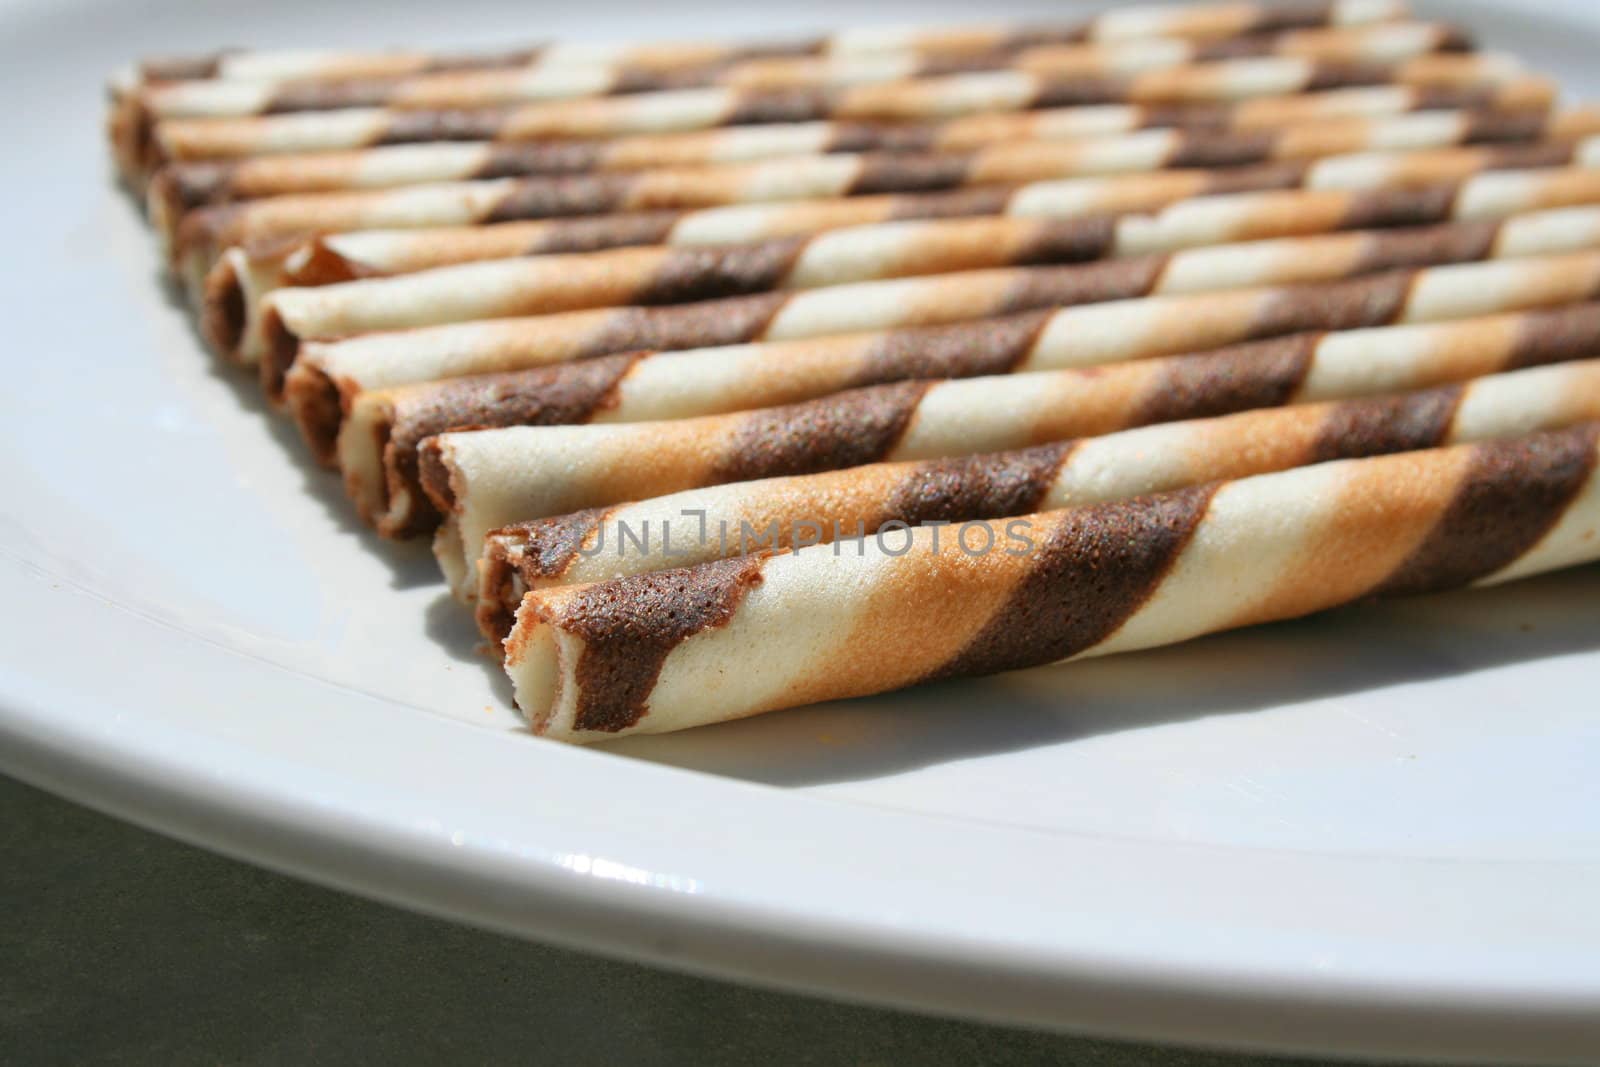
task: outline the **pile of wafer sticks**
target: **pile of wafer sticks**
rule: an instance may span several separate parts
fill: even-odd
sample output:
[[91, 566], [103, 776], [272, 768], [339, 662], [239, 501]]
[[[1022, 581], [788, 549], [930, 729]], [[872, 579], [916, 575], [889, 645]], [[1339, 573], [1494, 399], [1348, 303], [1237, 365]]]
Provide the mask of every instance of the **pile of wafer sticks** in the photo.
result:
[[1073, 25], [861, 30], [771, 44], [555, 45], [491, 53], [245, 51], [149, 62], [112, 83], [110, 141], [211, 346], [258, 377], [321, 463], [339, 469], [358, 513], [386, 537], [432, 536], [446, 579], [502, 653], [521, 709], [537, 733], [576, 742], [667, 730], [916, 683], [1162, 644], [1383, 595], [1500, 581], [1600, 558], [1600, 111], [1559, 105], [1554, 85], [1450, 26], [1409, 20], [1396, 0], [1120, 9]]

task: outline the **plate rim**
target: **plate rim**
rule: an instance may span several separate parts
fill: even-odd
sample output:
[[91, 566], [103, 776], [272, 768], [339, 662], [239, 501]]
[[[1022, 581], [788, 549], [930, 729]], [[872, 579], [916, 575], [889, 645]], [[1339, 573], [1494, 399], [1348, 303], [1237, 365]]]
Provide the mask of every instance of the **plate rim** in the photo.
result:
[[[124, 820], [232, 857], [399, 906], [573, 948], [788, 990], [1006, 1023], [1123, 1038], [1281, 1052], [1581, 1062], [1600, 1054], [1600, 922], [1572, 891], [1546, 904], [1545, 923], [1567, 923], [1591, 939], [1540, 969], [1499, 956], [1508, 946], [1488, 938], [1471, 961], [1449, 946], [1426, 959], [1344, 961], [1319, 958], [1317, 937], [1268, 943], [1250, 929], [1305, 920], [1291, 898], [1334, 867], [1364, 872], [1353, 892], [1449, 895], [1459, 907], [1502, 916], [1508, 884], [1527, 892], [1554, 876], [1600, 900], [1600, 863], [1505, 863], [1318, 854], [1118, 840], [991, 826], [960, 863], [949, 860], [948, 817], [883, 809], [531, 741], [521, 772], [577, 789], [607, 775], [670, 785], [671, 802], [620, 828], [593, 809], [494, 813], [498, 839], [464, 830], [463, 806], [505, 798], [486, 783], [470, 783], [472, 797], [443, 795], [454, 783], [420, 780], [411, 805], [396, 805], [394, 779], [427, 776], [431, 740], [485, 751], [505, 739], [471, 724], [428, 714], [389, 714], [397, 753], [417, 744], [391, 773], [357, 780], [331, 772], [327, 753], [296, 752], [287, 734], [262, 749], [224, 723], [146, 715], [180, 690], [178, 672], [221, 672], [255, 679], [240, 714], [341, 702], [355, 726], [408, 706], [292, 671], [76, 585], [51, 569], [43, 552], [12, 539], [9, 519], [0, 525], [0, 725], [0, 770]], [[109, 659], [159, 648], [171, 660], [110, 700], [77, 675], [40, 620], [64, 611], [121, 645]], [[694, 824], [676, 859], [648, 838], [648, 825], [729, 808], [803, 811], [790, 846], [837, 852], [823, 871], [774, 842], [745, 841], [730, 826]], [[1010, 896], [1047, 908], [1057, 878], [1121, 925], [1097, 931], [1075, 914], [1030, 940], [970, 912], [974, 903]], [[1158, 868], [1147, 857], [1194, 852], [1211, 858], [1176, 913], [1141, 916], [1135, 906], [1150, 890], [1120, 881]], [[885, 832], [948, 881], [909, 902], [891, 864], [859, 851]], [[1254, 947], [1254, 958], [1206, 956], [1202, 944], [1159, 953], [1162, 931], [1209, 921]], [[1539, 11], [1594, 33], [1600, 10], [1561, 0]], [[795, 893], [836, 888], [847, 873], [868, 896], [850, 907]], [[1358, 923], [1364, 899], [1319, 899], [1319, 920]], [[0, 0], [0, 16], [61, 15], [47, 0]], [[1442, 914], [1404, 946], [1425, 955], [1428, 937], [1464, 930]], [[1511, 5], [1473, 1], [1451, 7], [1458, 18]], [[1023, 871], [998, 866], [1018, 849], [1032, 852]], [[1261, 897], [1259, 913], [1226, 898], [1243, 891]], [[1049, 847], [1070, 838], [1070, 855], [1040, 857]], [[1497, 981], [1483, 981], [1496, 962], [1511, 964]]]
[[[0, 766], [18, 778], [119, 818], [244, 861], [381, 901], [517, 936], [685, 971], [794, 991], [977, 1019], [1122, 1038], [1281, 1052], [1580, 1062], [1600, 1046], [1600, 965], [1565, 973], [1559, 982], [1482, 983], [1487, 968], [1454, 956], [1429, 975], [1347, 975], [1290, 950], [1263, 960], [1261, 939], [1245, 928], [1230, 933], [1258, 950], [1253, 960], [1118, 959], [1114, 946], [1087, 940], [1076, 952], [928, 929], [924, 916], [897, 915], [893, 883], [852, 883], [866, 898], [849, 922], [810, 913], [768, 872], [753, 885], [736, 885], [717, 875], [706, 888], [630, 863], [628, 832], [593, 824], [575, 830], [530, 813], [522, 842], [464, 840], [450, 818], [410, 822], [384, 815], [385, 786], [300, 776], [301, 793], [285, 795], [279, 769], [255, 750], [197, 734], [176, 743], [172, 729], [127, 731], [120, 715], [62, 717], [58, 700], [8, 665], [0, 671]], [[1507, 870], [1574, 879], [1600, 894], [1600, 863], [1505, 863], [1338, 855], [1104, 839], [999, 827], [1002, 854], [1029, 840], [1072, 838], [1071, 860], [1096, 866], [1090, 881], [1113, 904], [1121, 878], [1149, 872], [1149, 855], [1227, 853], [1226, 862], [1186, 873], [1222, 882], [1184, 900], [1204, 912], [1219, 904], [1213, 893], [1249, 885], [1263, 898], [1300, 891], [1332, 866], [1366, 868], [1376, 892], [1444, 877], [1459, 902], [1503, 909]], [[23, 640], [15, 620], [51, 610], [43, 600], [66, 593], [94, 611], [94, 626], [135, 650], [141, 631], [174, 656], [275, 678], [280, 684], [251, 703], [267, 705], [287, 693], [314, 702], [335, 688], [339, 699], [377, 712], [398, 702], [346, 691], [132, 611], [5, 552], [0, 587], [22, 611], [7, 615], [3, 647], [15, 650]], [[944, 817], [871, 807], [673, 768], [650, 767], [531, 739], [548, 771], [588, 776], [607, 763], [623, 775], [668, 776], [682, 800], [716, 806], [782, 797], [830, 836], [854, 834], [853, 848], [888, 830], [926, 862], [937, 862]], [[1028, 887], [980, 863], [957, 870], [966, 884], [932, 902], [937, 910]], [[466, 744], [505, 739], [468, 723], [411, 713], [400, 732]], [[738, 841], [711, 832], [685, 854], [675, 870], [697, 872]], [[1569, 893], [1565, 920], [1592, 927]], [[583, 839], [585, 853], [561, 848], [562, 832]], [[1058, 866], [1041, 861], [1040, 876], [1058, 876]], [[770, 847], [751, 861], [772, 862]]]

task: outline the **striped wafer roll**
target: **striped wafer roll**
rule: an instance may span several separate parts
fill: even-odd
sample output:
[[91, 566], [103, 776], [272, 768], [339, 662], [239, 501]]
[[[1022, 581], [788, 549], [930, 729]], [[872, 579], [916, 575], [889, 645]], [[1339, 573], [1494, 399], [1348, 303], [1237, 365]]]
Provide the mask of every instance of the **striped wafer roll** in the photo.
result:
[[[748, 162], [787, 156], [874, 152], [961, 153], [993, 145], [1029, 141], [1088, 141], [1081, 152], [1110, 152], [1113, 158], [1095, 166], [1112, 166], [1130, 157], [1134, 145], [1151, 145], [1152, 137], [1130, 138], [1131, 130], [1086, 137], [1075, 120], [1080, 112], [1065, 109], [952, 120], [944, 123], [794, 123], [592, 141], [547, 141], [535, 143], [443, 142], [172, 164], [153, 176], [148, 193], [152, 218], [170, 220], [203, 205], [276, 196], [506, 177], [616, 172]], [[1596, 133], [1595, 108], [1549, 113], [1532, 107], [1513, 111], [1441, 109], [1398, 116], [1328, 118], [1309, 128], [1303, 124], [1232, 133], [1202, 126], [1152, 128], [1170, 130], [1173, 161], [1196, 155], [1200, 138], [1217, 139], [1241, 152], [1248, 134], [1262, 140], [1261, 158], [1304, 158], [1326, 144], [1319, 153], [1568, 137]]]
[[202, 79], [143, 87], [126, 96], [127, 105], [141, 109], [149, 119], [231, 117], [362, 107], [409, 109], [485, 108], [508, 104], [716, 86], [758, 91], [842, 89], [858, 85], [985, 71], [1014, 70], [1050, 77], [1123, 78], [1154, 70], [1236, 58], [1278, 56], [1347, 63], [1393, 63], [1439, 51], [1462, 51], [1471, 47], [1470, 38], [1459, 28], [1433, 23], [1400, 22], [1365, 26], [1283, 31], [1204, 41], [1179, 38], [1150, 38], [1136, 41], [1036, 46], [949, 55], [924, 55], [913, 50], [824, 57], [768, 57], [668, 69], [602, 63], [551, 66], [538, 59], [520, 66], [318, 81], [279, 82]]
[[1162, 494], [949, 529], [926, 527], [843, 544], [529, 593], [503, 647], [519, 706], [537, 733], [573, 742], [671, 730], [824, 700], [863, 695], [934, 679], [982, 674], [1178, 642], [1216, 631], [1303, 615], [1363, 599], [1501, 582], [1600, 559], [1600, 425], [1589, 423], [1562, 431], [1381, 457], [1345, 460]]
[[1266, 141], [1256, 136], [1190, 141], [1166, 131], [1153, 131], [1117, 145], [1115, 154], [1097, 145], [1031, 142], [997, 146], [962, 155], [854, 154], [784, 158], [751, 163], [564, 177], [509, 178], [409, 186], [379, 190], [294, 195], [208, 207], [186, 214], [173, 232], [162, 232], [175, 266], [192, 276], [208, 269], [225, 247], [267, 240], [353, 230], [398, 229], [745, 204], [979, 187], [1121, 171], [1124, 177], [1085, 178], [1074, 190], [1081, 213], [1116, 210], [1119, 204], [1171, 193], [1188, 183], [1202, 190], [1231, 178], [1203, 170], [1168, 173], [1160, 168], [1173, 161], [1195, 168], [1209, 161], [1225, 164], [1273, 157], [1275, 142], [1312, 155], [1267, 165], [1285, 168], [1283, 175], [1246, 175], [1244, 179], [1315, 188], [1365, 187], [1439, 181], [1485, 170], [1584, 164], [1600, 154], [1600, 138], [1316, 156], [1317, 151], [1340, 149], [1336, 141], [1318, 144], [1315, 137]]
[[[422, 491], [417, 450], [421, 442], [442, 432], [524, 426], [655, 422], [764, 409], [832, 394], [848, 405], [848, 390], [876, 383], [1014, 374], [1038, 313], [944, 330], [946, 337], [887, 351], [849, 343], [811, 349], [793, 345], [664, 354], [629, 353], [538, 370], [429, 383], [366, 395], [357, 401], [338, 443], [338, 461], [358, 513], [390, 534], [409, 534], [438, 520]], [[1213, 413], [1261, 403], [1285, 403], [1451, 381], [1512, 367], [1600, 355], [1600, 306], [1584, 304], [1570, 308], [1423, 326], [1404, 326], [1250, 342], [1205, 354], [1057, 372], [1054, 378], [1025, 374], [1013, 384], [972, 385], [936, 396], [934, 411], [961, 407], [960, 396], [981, 394], [993, 405], [967, 417], [951, 439], [941, 435], [931, 415], [920, 428], [922, 443], [957, 441], [967, 432], [1010, 448], [1009, 432], [1035, 441], [1042, 428], [1071, 433], [1087, 408], [1116, 427]], [[833, 422], [825, 418], [813, 442], [821, 449], [847, 446], [831, 439]], [[802, 421], [828, 405], [794, 413]]]
[[[1113, 199], [1101, 198], [1107, 183], [1072, 179], [1015, 186], [993, 185], [947, 193], [897, 194], [708, 209], [703, 211], [643, 213], [433, 229], [360, 231], [228, 249], [193, 295], [210, 341], [220, 352], [239, 352], [242, 338], [253, 330], [257, 305], [266, 293], [285, 286], [310, 286], [403, 273], [480, 260], [647, 245], [686, 246], [745, 243], [874, 223], [987, 215], [1047, 219], [1084, 218], [1086, 211], [1150, 211], [1189, 197], [1238, 189], [1274, 189], [1309, 176], [1304, 170], [1253, 166], [1213, 172], [1169, 172], [1157, 179], [1125, 183]], [[1447, 214], [1435, 216], [1424, 211], [1407, 221], [1419, 223], [1585, 202], [1589, 180], [1583, 170], [1536, 171], [1472, 181], [1452, 195], [1453, 182], [1413, 185], [1416, 175], [1379, 169], [1372, 190], [1385, 190], [1390, 177], [1420, 198], [1435, 198]], [[1238, 212], [1223, 238], [1233, 240], [1304, 231], [1287, 228], [1303, 213], [1313, 224], [1334, 210], [1340, 190], [1316, 190], [1313, 204], [1275, 194], [1229, 200], [1233, 207], [1204, 210]], [[1364, 197], [1359, 181], [1348, 192], [1350, 217], [1367, 217], [1355, 205]]]
[[505, 527], [487, 535], [477, 576], [476, 617], [486, 638], [504, 640], [526, 590], [601, 581], [704, 563], [762, 548], [779, 549], [876, 533], [887, 524], [961, 523], [1116, 500], [1317, 463], [1553, 430], [1600, 418], [1600, 361], [1593, 360], [1489, 376], [1464, 384], [1390, 396], [1310, 404], [1173, 423], [1022, 450], [935, 461], [873, 464], [818, 474], [731, 484]]
[[[466, 574], [486, 532], [504, 525], [717, 484], [815, 472], [869, 463], [938, 458], [1012, 449], [1146, 425], [1300, 401], [1351, 397], [1455, 381], [1539, 362], [1592, 356], [1593, 309], [1568, 317], [1516, 319], [1452, 329], [1295, 335], [1195, 356], [1130, 362], [1103, 368], [1002, 374], [931, 382], [924, 379], [869, 386], [790, 406], [660, 422], [520, 427], [449, 433], [425, 439], [417, 449], [421, 484], [446, 524], [438, 537], [439, 553], [468, 552]], [[380, 529], [399, 534], [419, 532], [436, 518], [416, 505], [402, 480], [390, 488], [388, 513], [377, 517]], [[1472, 334], [1481, 325], [1488, 339]]]
[[1096, 105], [1214, 103], [1354, 87], [1390, 85], [1448, 89], [1489, 89], [1528, 85], [1516, 61], [1504, 54], [1429, 54], [1392, 63], [1339, 63], [1292, 57], [1249, 58], [1179, 66], [1118, 77], [1056, 77], [1015, 70], [979, 72], [818, 91], [765, 91], [720, 87], [519, 105], [498, 109], [345, 108], [340, 110], [237, 118], [168, 119], [153, 126], [134, 169], [147, 173], [167, 162], [360, 147], [377, 144], [441, 139], [440, 124], [466, 124], [446, 139], [519, 140], [614, 137], [760, 123], [830, 120], [879, 121], [924, 120], [990, 112]]
[[[1458, 87], [1375, 86], [1248, 100], [1230, 104], [1112, 105], [977, 114], [940, 121], [892, 124], [904, 131], [901, 140], [879, 145], [861, 130], [874, 125], [858, 121], [770, 122], [718, 146], [717, 160], [741, 160], [761, 155], [814, 153], [837, 143], [833, 151], [874, 149], [960, 151], [1004, 140], [1064, 140], [1127, 133], [1149, 128], [1184, 128], [1244, 131], [1338, 118], [1375, 118], [1419, 111], [1464, 108], [1515, 113], [1545, 109], [1555, 97], [1550, 80], [1528, 76], [1490, 86]], [[344, 128], [318, 128], [304, 116], [285, 116], [257, 123], [258, 143], [242, 145], [224, 136], [183, 140], [169, 134], [161, 159], [196, 167], [187, 173], [196, 191], [163, 196], [172, 203], [186, 204], [227, 180], [227, 163], [271, 154], [320, 155], [415, 143], [473, 142], [501, 146], [532, 142], [566, 144], [568, 155], [578, 153], [582, 140], [551, 141], [551, 135], [523, 134], [516, 110], [410, 112], [375, 127], [372, 116], [392, 113], [362, 111], [363, 119]], [[730, 132], [717, 126], [691, 125], [681, 132], [622, 132], [615, 137], [633, 145], [628, 154], [658, 148], [670, 164], [675, 153], [694, 153], [689, 136]], [[770, 151], [764, 147], [763, 135], [778, 145]]]
[[[1346, 330], [1392, 322], [1427, 322], [1587, 300], [1600, 263], [1583, 253], [1518, 261], [1387, 273], [1348, 282], [1287, 286], [1226, 294], [1151, 298], [1048, 312], [1029, 312], [971, 323], [683, 351], [669, 365], [757, 396], [770, 404], [902, 376], [943, 376], [1061, 368], [1152, 357], [1306, 330]], [[575, 354], [541, 349], [528, 327], [538, 318], [412, 331], [409, 345], [393, 347], [394, 335], [375, 335], [310, 346], [291, 376], [290, 405], [317, 459], [333, 463], [345, 416], [366, 388], [380, 391], [412, 383], [497, 371], [492, 355], [502, 355], [501, 365], [515, 365], [523, 352], [541, 353], [545, 360], [569, 358]], [[636, 357], [661, 360], [660, 353]]]
[[[1538, 255], [1594, 246], [1600, 239], [1600, 210], [1579, 207], [1492, 220], [1228, 244], [1073, 265], [1002, 268], [767, 293], [665, 307], [627, 306], [545, 315], [537, 326], [552, 357], [811, 337], [970, 320], [1037, 308], [1077, 305], [1156, 295], [1218, 291], [1277, 283], [1344, 278], [1395, 267]], [[550, 308], [554, 290], [531, 296], [514, 269], [531, 261], [506, 260], [320, 288], [277, 290], [263, 301], [264, 353], [259, 365], [263, 387], [273, 402], [282, 402], [286, 379], [305, 337], [334, 337], [421, 324], [511, 316]], [[667, 276], [649, 296], [660, 301], [696, 295]], [[601, 287], [611, 278], [611, 306], [630, 295], [615, 270], [601, 269]], [[756, 273], [769, 267], [759, 260], [734, 266]], [[574, 289], [585, 284], [582, 271], [569, 265]]]
[[[1403, 225], [1467, 207], [1484, 216], [1493, 202], [1447, 185], [1413, 192], [1260, 194], [1184, 202], [1155, 216], [1126, 216], [1107, 226], [1105, 220], [1086, 220], [1083, 229], [1102, 241], [1107, 254], [1135, 254], [1157, 249], [1193, 246], [1233, 236], [1258, 237], [1274, 232], [1307, 232], [1351, 221], [1364, 226]], [[334, 437], [345, 414], [367, 391], [439, 382], [477, 372], [521, 370], [538, 365], [552, 353], [542, 348], [520, 353], [495, 352], [500, 366], [473, 368], [459, 346], [442, 351], [427, 342], [444, 329], [422, 328], [340, 341], [307, 344], [285, 378], [284, 396], [309, 445], [321, 463], [332, 459]], [[1017, 256], [1016, 249], [1084, 248], [1089, 242], [1073, 243], [1074, 226], [1067, 222], [1040, 224], [1030, 220], [984, 219], [936, 223], [906, 223], [839, 231], [807, 245], [796, 261], [802, 265], [811, 251], [868, 264], [888, 275], [901, 260], [922, 271], [981, 267], [986, 256]], [[1600, 200], [1600, 172], [1574, 171], [1573, 193], [1583, 189], [1589, 202]], [[803, 342], [788, 342], [783, 359], [815, 347]], [[879, 234], [895, 242], [886, 252], [866, 237]], [[1520, 195], [1505, 205], [1513, 210], [1529, 200]], [[1519, 179], [1540, 173], [1518, 172]]]
[[[150, 184], [151, 218], [169, 230], [186, 211], [212, 203], [321, 192], [335, 192], [523, 176], [602, 173], [742, 163], [814, 153], [817, 157], [908, 149], [956, 154], [940, 145], [928, 146], [919, 128], [886, 125], [796, 124], [606, 142], [551, 142], [527, 145], [444, 143], [396, 146], [344, 153], [273, 156], [231, 162], [178, 164], [164, 169]], [[1015, 167], [1052, 166], [1051, 174], [1125, 173], [1173, 167], [1239, 165], [1375, 150], [1411, 150], [1467, 144], [1566, 139], [1600, 133], [1600, 109], [1586, 108], [1557, 113], [1441, 110], [1379, 119], [1355, 118], [1241, 133], [1186, 129], [1157, 129], [1131, 134], [1056, 142], [1044, 128], [1042, 137], [1002, 136], [1006, 122], [993, 123], [994, 140], [970, 164], [977, 172], [1010, 174]], [[661, 146], [660, 151], [636, 151], [641, 139]], [[1055, 146], [1028, 150], [1020, 146], [1041, 143]], [[1036, 118], [1039, 112], [1003, 118]]]
[[139, 65], [129, 76], [132, 84], [220, 78], [254, 81], [325, 80], [523, 66], [536, 63], [552, 67], [616, 65], [665, 70], [766, 56], [832, 55], [903, 51], [934, 55], [1014, 49], [1043, 44], [1130, 40], [1155, 36], [1211, 39], [1290, 29], [1364, 24], [1404, 18], [1408, 7], [1393, 0], [1302, 0], [1292, 3], [1222, 3], [1168, 6], [1132, 5], [1075, 22], [1050, 25], [992, 23], [940, 28], [867, 26], [814, 37], [772, 42], [677, 41], [642, 43], [553, 43], [506, 50], [454, 53], [421, 51], [289, 50], [226, 50], [200, 55], [153, 58]]

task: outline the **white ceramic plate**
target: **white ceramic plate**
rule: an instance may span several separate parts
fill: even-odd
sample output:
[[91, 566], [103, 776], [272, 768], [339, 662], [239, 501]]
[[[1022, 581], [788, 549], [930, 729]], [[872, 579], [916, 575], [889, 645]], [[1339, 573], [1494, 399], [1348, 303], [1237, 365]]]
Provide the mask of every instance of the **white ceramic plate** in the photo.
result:
[[[469, 623], [444, 597], [426, 552], [381, 545], [353, 522], [332, 478], [307, 466], [287, 427], [264, 414], [248, 381], [212, 366], [160, 284], [152, 245], [130, 203], [112, 185], [100, 135], [102, 78], [134, 55], [238, 43], [476, 42], [546, 36], [756, 35], [874, 20], [971, 20], [971, 5], [944, 0], [872, 8], [844, 2], [675, 9], [639, 0], [554, 6], [448, 1], [405, 13], [387, 2], [238, 4], [41, 0], [0, 6], [3, 142], [5, 382], [0, 403], [0, 758], [12, 772], [101, 808], [213, 848], [370, 895], [551, 941], [762, 982], [980, 1017], [1152, 1038], [1306, 1050], [1580, 1060], [1600, 1051], [1600, 568], [1489, 592], [1399, 603], [1123, 659], [938, 687], [592, 750], [567, 749], [520, 734], [497, 669], [475, 655]], [[1600, 14], [1575, 0], [1565, 10], [1448, 12], [1592, 93]], [[1063, 4], [1039, 2], [1016, 13], [1063, 18]]]

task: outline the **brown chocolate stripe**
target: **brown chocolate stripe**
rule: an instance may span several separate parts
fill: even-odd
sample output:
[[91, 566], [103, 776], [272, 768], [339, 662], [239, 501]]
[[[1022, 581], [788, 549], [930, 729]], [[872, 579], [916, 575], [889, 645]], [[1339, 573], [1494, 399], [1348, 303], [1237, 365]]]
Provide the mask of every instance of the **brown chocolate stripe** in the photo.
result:
[[902, 124], [855, 122], [835, 123], [833, 131], [822, 151], [826, 153], [897, 152], [931, 152], [937, 149], [943, 126], [938, 123], [910, 123]]
[[1411, 188], [1379, 189], [1351, 192], [1349, 204], [1339, 223], [1339, 229], [1353, 230], [1403, 226], [1420, 226], [1450, 222], [1460, 187], [1459, 181]]
[[605, 327], [597, 332], [576, 355], [581, 358], [639, 349], [671, 350], [718, 346], [746, 342], [759, 337], [790, 297], [778, 291], [690, 304], [645, 308], [623, 308], [610, 314]]
[[1303, 184], [1314, 160], [1292, 160], [1253, 166], [1220, 169], [1206, 174], [1203, 187], [1193, 195], [1218, 195], [1230, 193], [1294, 188]]
[[565, 425], [586, 423], [599, 411], [616, 404], [615, 387], [644, 353], [635, 352], [526, 370], [446, 380], [428, 385], [425, 399], [399, 406], [391, 431], [390, 448], [410, 453], [422, 439], [447, 431], [528, 425]]
[[1013, 251], [1009, 261], [1016, 265], [1082, 262], [1103, 258], [1115, 254], [1116, 248], [1117, 218], [1109, 214], [1074, 218], [1033, 220], [1031, 234]]
[[1512, 111], [1474, 110], [1469, 115], [1465, 139], [1468, 143], [1481, 143], [1535, 141], [1543, 137], [1548, 127], [1549, 112], [1538, 110]]
[[1341, 459], [1371, 456], [1436, 447], [1445, 443], [1465, 389], [1461, 384], [1413, 393], [1356, 400], [1336, 405], [1324, 419], [1307, 458], [1309, 464]]
[[1519, 316], [1507, 369], [1513, 369], [1567, 361], [1600, 354], [1600, 305], [1590, 303], [1547, 310], [1526, 312]]
[[956, 378], [1008, 373], [1027, 357], [1053, 312], [1046, 310], [1035, 311], [944, 326], [908, 328], [886, 332], [873, 341], [848, 387], [857, 387], [914, 377], [929, 378]]
[[780, 288], [810, 239], [806, 237], [790, 237], [730, 246], [685, 247], [670, 252], [655, 273], [633, 296], [631, 302], [640, 305], [675, 304], [743, 294], [771, 291]]
[[428, 500], [439, 514], [446, 515], [453, 513], [456, 509], [455, 491], [451, 484], [449, 470], [443, 459], [443, 449], [437, 437], [424, 440], [417, 449], [419, 481]]
[[1345, 330], [1391, 324], [1402, 311], [1418, 270], [1398, 270], [1337, 283], [1311, 283], [1287, 287], [1271, 296], [1257, 312], [1247, 331], [1248, 337], [1263, 338], [1311, 330]]
[[373, 142], [374, 146], [442, 141], [494, 141], [510, 120], [510, 108], [488, 108], [483, 109], [451, 109], [399, 112], [389, 119], [384, 132]]
[[844, 468], [880, 460], [896, 446], [931, 382], [909, 381], [870, 387], [832, 395], [821, 400], [746, 413], [724, 454], [711, 466], [710, 479], [715, 482], [731, 482]]
[[1150, 293], [1171, 257], [1165, 254], [1128, 257], [1078, 265], [1032, 268], [1009, 284], [994, 313], [1005, 314], [1052, 306], [1069, 306], [1146, 296]]
[[1502, 223], [1496, 221], [1462, 222], [1375, 233], [1366, 238], [1365, 245], [1352, 273], [1364, 274], [1410, 266], [1477, 261], [1486, 258], [1492, 250]]
[[1380, 595], [1419, 593], [1470, 584], [1508, 565], [1537, 545], [1559, 520], [1593, 472], [1600, 424], [1589, 423], [1566, 430], [1508, 440], [1492, 441], [1475, 446], [1469, 468], [1450, 505], [1422, 543], [1373, 593]]
[[878, 152], [863, 154], [855, 177], [842, 195], [869, 195], [885, 193], [947, 190], [967, 184], [975, 157], [971, 154], [955, 155], [910, 155]]
[[1034, 548], [1030, 568], [1004, 604], [958, 654], [928, 674], [929, 679], [995, 672], [1050, 663], [1083, 652], [1109, 638], [1147, 601], [1182, 552], [1205, 515], [1216, 488], [1215, 484], [1149, 497], [1073, 509], [1062, 514], [1043, 542]]
[[1161, 375], [1127, 422], [1132, 426], [1219, 415], [1249, 409], [1279, 406], [1291, 402], [1310, 369], [1322, 334], [1302, 334], [1232, 346], [1165, 362]]
[[1168, 168], [1209, 168], [1233, 166], [1269, 161], [1281, 137], [1275, 130], [1263, 130], [1237, 133], [1190, 133], [1183, 136], [1178, 145], [1166, 162]]
[[631, 174], [587, 174], [547, 178], [533, 178], [517, 181], [482, 219], [484, 223], [578, 215], [596, 215], [625, 210], [628, 194], [639, 181], [639, 177]]
[[929, 522], [989, 519], [1035, 512], [1067, 458], [1076, 446], [1076, 442], [1058, 442], [1023, 450], [931, 461], [917, 465], [915, 471], [899, 484], [886, 502], [880, 523], [896, 520], [915, 525]]
[[637, 576], [583, 588], [560, 606], [559, 617], [549, 621], [585, 642], [573, 675], [578, 688], [575, 729], [590, 731], [617, 732], [635, 725], [648, 711], [648, 700], [668, 654], [692, 635], [727, 624], [748, 590], [761, 582], [761, 557], [738, 557], [689, 568]]
[[1332, 18], [1335, 8], [1334, 0], [1285, 0], [1285, 2], [1263, 5], [1257, 12], [1251, 25], [1252, 29], [1259, 32], [1310, 27], [1323, 24]]
[[1574, 161], [1575, 141], [1546, 141], [1523, 144], [1497, 144], [1485, 146], [1482, 150], [1489, 161], [1484, 170], [1528, 169], [1569, 165]]
[[518, 523], [492, 532], [520, 538], [522, 551], [519, 571], [531, 577], [553, 577], [564, 572], [591, 532], [603, 523], [612, 510], [608, 508], [593, 508], [577, 512]]
[[524, 249], [524, 255], [598, 251], [620, 247], [666, 244], [673, 228], [683, 216], [683, 212], [663, 211], [620, 214], [556, 221], [540, 231], [539, 236]]
[[994, 185], [968, 188], [939, 193], [913, 194], [895, 198], [886, 217], [887, 221], [951, 218], [999, 214], [1004, 210], [1018, 185]]

